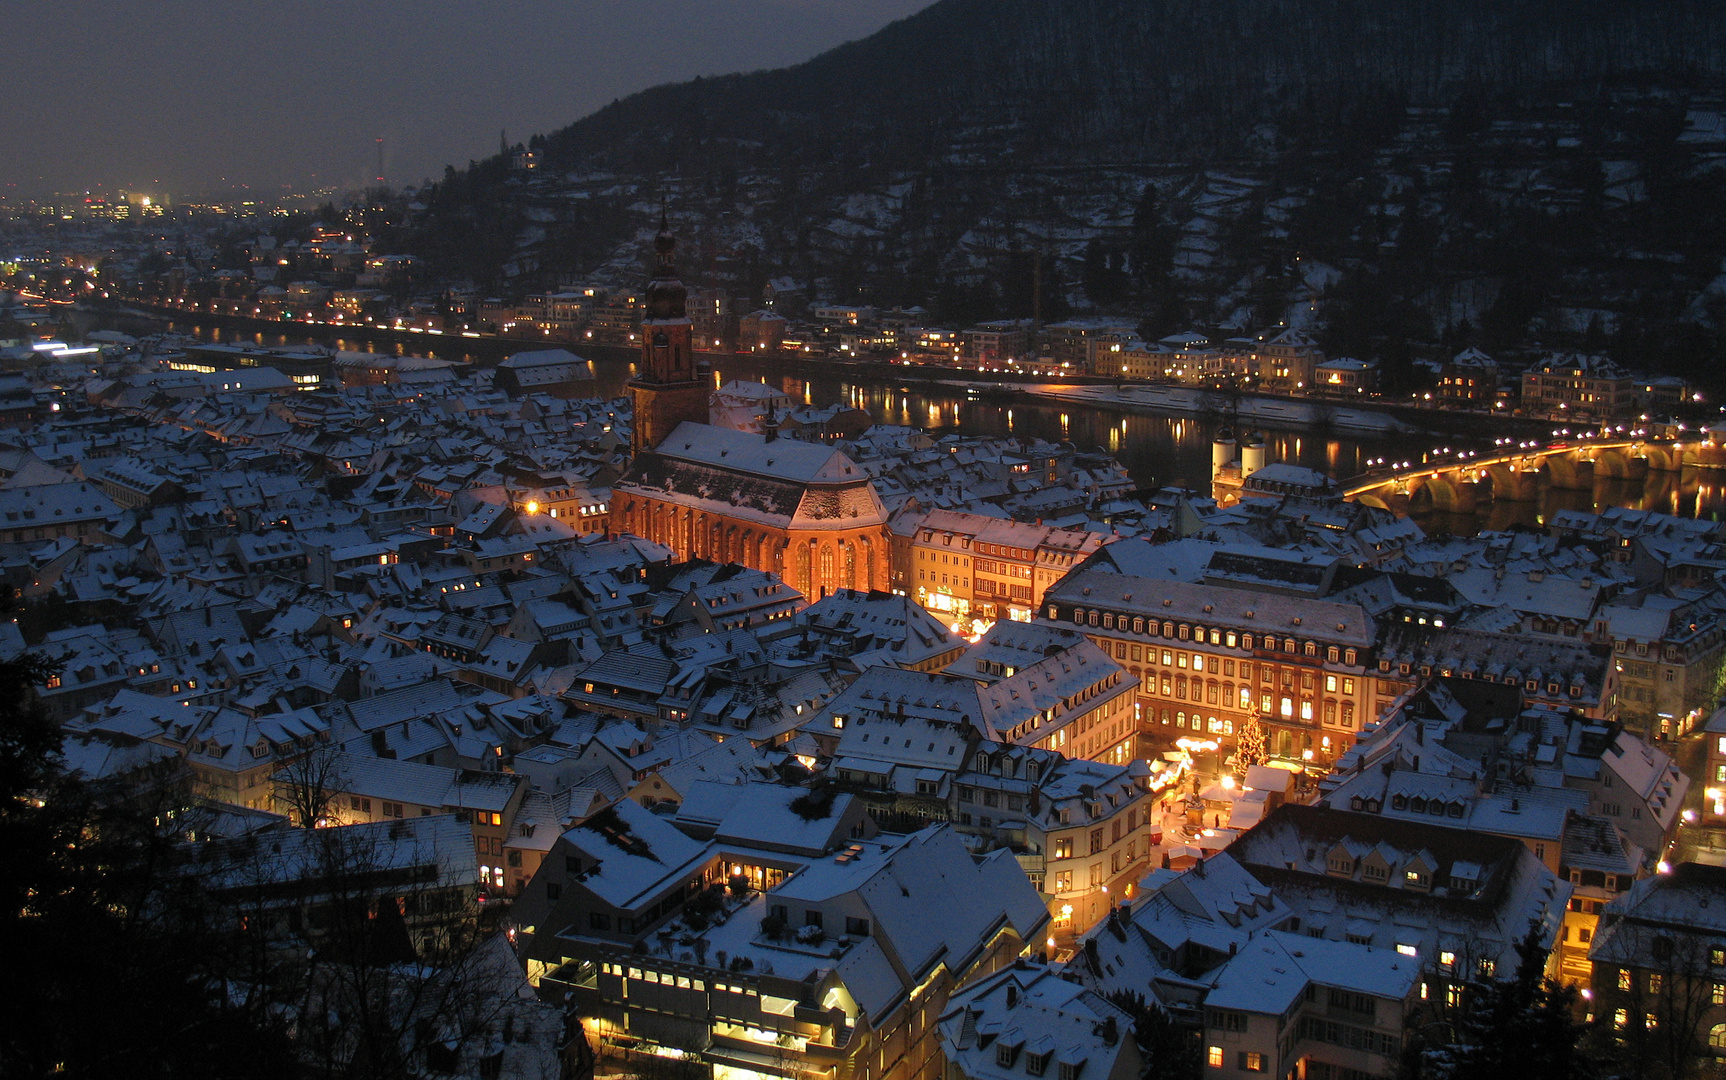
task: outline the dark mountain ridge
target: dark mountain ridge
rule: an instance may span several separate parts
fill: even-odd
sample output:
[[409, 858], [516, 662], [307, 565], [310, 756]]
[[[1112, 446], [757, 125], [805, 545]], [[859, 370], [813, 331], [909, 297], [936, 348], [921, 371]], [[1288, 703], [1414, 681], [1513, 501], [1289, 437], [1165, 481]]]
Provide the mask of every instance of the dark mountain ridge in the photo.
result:
[[1447, 106], [1460, 97], [1514, 94], [1565, 84], [1654, 79], [1671, 86], [1713, 83], [1726, 71], [1726, 21], [1718, 4], [1679, 0], [1105, 0], [946, 0], [797, 67], [661, 86], [619, 101], [545, 139], [552, 166], [695, 171], [836, 153], [834, 164], [875, 164], [900, 170], [928, 156], [938, 160], [955, 140], [986, 135], [1002, 151], [1106, 153], [1126, 158], [1234, 157], [1255, 152], [1257, 123], [1283, 123], [1323, 144], [1346, 132], [1335, 121], [1377, 101]]
[[650, 218], [664, 199], [679, 222], [690, 283], [753, 298], [769, 278], [789, 279], [810, 298], [927, 306], [947, 322], [1031, 315], [1034, 279], [1043, 282], [1045, 317], [1073, 311], [1129, 315], [1154, 334], [1190, 325], [1250, 329], [1285, 321], [1310, 325], [1333, 351], [1405, 363], [1410, 347], [1558, 345], [1604, 349], [1624, 360], [1674, 369], [1726, 360], [1726, 123], [1726, 5], [1698, 0], [944, 0], [916, 15], [796, 67], [654, 87], [532, 142], [542, 167], [522, 174], [503, 156], [446, 173], [405, 241], [445, 276], [511, 294], [584, 278], [634, 283]]

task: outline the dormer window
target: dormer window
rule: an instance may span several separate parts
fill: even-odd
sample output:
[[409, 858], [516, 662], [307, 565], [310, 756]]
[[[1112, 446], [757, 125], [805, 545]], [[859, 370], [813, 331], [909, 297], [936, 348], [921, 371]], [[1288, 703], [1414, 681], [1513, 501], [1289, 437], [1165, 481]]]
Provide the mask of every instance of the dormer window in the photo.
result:
[[996, 1058], [998, 1066], [1005, 1068], [1011, 1068], [1016, 1058], [1018, 1047], [1008, 1043], [1002, 1042], [997, 1044]]
[[1045, 1075], [1049, 1063], [1052, 1057], [1052, 1050], [1041, 1053], [1026, 1054], [1026, 1071], [1029, 1075], [1040, 1077]]

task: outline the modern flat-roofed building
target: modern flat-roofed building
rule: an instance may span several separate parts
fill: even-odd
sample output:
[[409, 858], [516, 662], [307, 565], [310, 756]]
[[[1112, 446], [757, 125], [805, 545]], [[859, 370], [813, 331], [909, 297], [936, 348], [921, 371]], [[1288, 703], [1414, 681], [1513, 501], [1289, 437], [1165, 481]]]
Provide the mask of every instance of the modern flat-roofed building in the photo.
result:
[[1028, 325], [1017, 320], [982, 324], [961, 332], [962, 354], [964, 358], [987, 364], [1001, 363], [1018, 359], [1026, 354], [1029, 344]]

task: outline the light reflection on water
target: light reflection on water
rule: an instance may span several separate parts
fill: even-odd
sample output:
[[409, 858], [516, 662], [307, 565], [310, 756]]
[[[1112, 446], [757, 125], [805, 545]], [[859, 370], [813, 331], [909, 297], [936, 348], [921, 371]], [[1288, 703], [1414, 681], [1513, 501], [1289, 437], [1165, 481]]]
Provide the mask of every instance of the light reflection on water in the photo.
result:
[[[736, 378], [765, 380], [814, 406], [842, 402], [863, 410], [878, 422], [946, 431], [1072, 442], [1081, 449], [1103, 449], [1118, 458], [1141, 489], [1176, 484], [1208, 493], [1211, 443], [1222, 418], [1139, 415], [1025, 398], [971, 397], [964, 390], [922, 386], [886, 378], [866, 378], [777, 357], [714, 356], [715, 383]], [[1533, 502], [1493, 501], [1471, 514], [1425, 511], [1412, 515], [1426, 530], [1464, 535], [1516, 526], [1540, 527], [1559, 509], [1598, 510], [1615, 506], [1717, 520], [1726, 512], [1726, 475], [1688, 468], [1682, 473], [1650, 473], [1645, 480], [1601, 478], [1588, 490], [1543, 489]], [[1408, 437], [1269, 430], [1264, 431], [1268, 461], [1296, 463], [1343, 479], [1363, 471], [1368, 458], [1408, 453]], [[404, 342], [358, 334], [334, 341], [337, 348], [490, 364], [518, 347], [434, 337]], [[575, 344], [572, 350], [593, 356], [596, 396], [622, 395], [634, 367], [624, 352], [589, 350]], [[309, 336], [180, 325], [173, 328], [209, 341], [236, 341], [264, 345], [305, 345], [316, 340]], [[136, 334], [160, 328], [160, 324], [124, 324], [104, 322]]]
[[1501, 530], [1514, 526], [1541, 528], [1560, 510], [1597, 512], [1614, 507], [1648, 511], [1718, 521], [1726, 514], [1726, 476], [1714, 470], [1689, 467], [1680, 472], [1650, 472], [1645, 479], [1598, 478], [1589, 489], [1561, 489], [1543, 485], [1536, 500], [1526, 502], [1492, 501], [1473, 514], [1429, 511], [1410, 515], [1428, 532], [1446, 532], [1457, 535], [1471, 535], [1480, 530]]

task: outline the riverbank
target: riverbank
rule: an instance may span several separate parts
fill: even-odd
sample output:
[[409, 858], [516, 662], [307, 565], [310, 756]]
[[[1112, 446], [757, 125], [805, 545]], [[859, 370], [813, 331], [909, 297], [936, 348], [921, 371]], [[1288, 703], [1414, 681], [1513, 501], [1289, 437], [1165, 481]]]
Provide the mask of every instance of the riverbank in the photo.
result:
[[[884, 360], [809, 357], [796, 354], [702, 351], [697, 356], [722, 372], [728, 368], [762, 369], [793, 378], [821, 377], [862, 380], [963, 392], [973, 399], [1031, 398], [1063, 404], [1146, 415], [1219, 418], [1232, 415], [1253, 426], [1294, 431], [1335, 431], [1379, 438], [1418, 433], [1464, 437], [1543, 432], [1549, 425], [1514, 417], [1437, 410], [1380, 401], [1364, 404], [1260, 393], [1234, 395], [1218, 390], [1171, 384], [1127, 383], [1091, 375], [1069, 375], [1052, 382], [1047, 375], [992, 371], [983, 378], [946, 366]], [[629, 364], [639, 355], [633, 347], [549, 340], [543, 337], [437, 333], [365, 324], [302, 323], [199, 312], [128, 302], [89, 307], [91, 313], [218, 327], [231, 331], [326, 343], [360, 344], [377, 352], [377, 343], [488, 366], [516, 351], [566, 347], [592, 360]]]
[[1333, 400], [1250, 393], [1237, 396], [1197, 387], [1142, 383], [1115, 383], [1101, 386], [1042, 385], [1028, 390], [1033, 396], [1063, 403], [1152, 415], [1231, 415], [1254, 426], [1306, 430], [1333, 430], [1361, 435], [1387, 436], [1417, 434], [1480, 438], [1489, 436], [1546, 434], [1551, 423], [1518, 417], [1438, 410], [1375, 400], [1370, 406]]
[[1198, 388], [1168, 385], [1068, 386], [1056, 385], [1034, 387], [1029, 392], [1036, 396], [1068, 403], [1135, 411], [1189, 415], [1205, 412], [1231, 414], [1246, 423], [1306, 428], [1330, 427], [1343, 431], [1383, 435], [1409, 433], [1422, 430], [1386, 412], [1334, 405], [1327, 402], [1244, 394], [1233, 400]]
[[[1099, 380], [1053, 383], [1047, 378], [1018, 382], [980, 380], [948, 367], [812, 360], [790, 353], [705, 353], [719, 379], [761, 380], [815, 406], [841, 403], [863, 410], [876, 422], [944, 432], [1065, 442], [1115, 455], [1139, 487], [1177, 486], [1209, 490], [1213, 441], [1225, 423], [1227, 396], [1212, 391], [1213, 406], [1188, 412], [1152, 408], [1132, 400], [1143, 385]], [[418, 353], [488, 365], [525, 348], [550, 347], [543, 341], [374, 332], [368, 327], [334, 327], [252, 320], [245, 326], [182, 311], [126, 314], [125, 305], [78, 313], [77, 325], [143, 334], [173, 323], [173, 329], [203, 341], [220, 340], [296, 346], [315, 342], [345, 349]], [[1386, 457], [1406, 458], [1434, 446], [1490, 448], [1494, 438], [1526, 429], [1527, 435], [1549, 435], [1550, 426], [1513, 418], [1425, 411], [1413, 420], [1449, 420], [1450, 433], [1422, 436], [1273, 420], [1252, 421], [1265, 435], [1268, 461], [1299, 465], [1339, 477], [1358, 476]], [[1693, 469], [1681, 475], [1664, 473], [1637, 480], [1598, 480], [1593, 491], [1550, 488], [1530, 503], [1493, 502], [1475, 514], [1419, 514], [1422, 526], [1460, 535], [1515, 526], [1538, 527], [1558, 510], [1621, 506], [1691, 517], [1726, 513], [1726, 492]], [[640, 354], [633, 348], [578, 346], [574, 349], [594, 363], [595, 397], [622, 395]], [[1064, 400], [1038, 392], [1072, 393], [1084, 386], [1088, 392]], [[1406, 420], [1397, 407], [1375, 403], [1375, 409]], [[1109, 400], [1116, 389], [1134, 390], [1122, 403]]]

